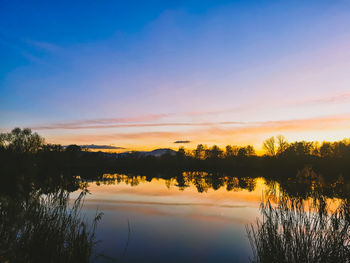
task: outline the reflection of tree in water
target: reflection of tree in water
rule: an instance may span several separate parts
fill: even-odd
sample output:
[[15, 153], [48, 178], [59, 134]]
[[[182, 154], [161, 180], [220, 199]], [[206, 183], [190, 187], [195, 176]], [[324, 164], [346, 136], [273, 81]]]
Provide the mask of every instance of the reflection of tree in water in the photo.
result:
[[[203, 172], [195, 171], [197, 172], [188, 172], [178, 173], [173, 177], [164, 176], [164, 178], [162, 178], [165, 182], [166, 187], [169, 188], [173, 186], [177, 187], [179, 190], [183, 190], [191, 185], [195, 186], [198, 192], [202, 193], [204, 192], [208, 192], [209, 189], [217, 190], [221, 188], [221, 187], [225, 187], [227, 191], [236, 191], [243, 190], [254, 191], [256, 184], [256, 178], [244, 177], [243, 178], [227, 176], [222, 174], [217, 173], [213, 173]], [[104, 174], [101, 179], [96, 180], [92, 180], [98, 185], [106, 185], [124, 183], [132, 186], [136, 186], [147, 181], [145, 176], [130, 175], [122, 174]], [[156, 177], [152, 179], [158, 179], [161, 177]]]
[[281, 195], [291, 197], [296, 197], [305, 199], [312, 198], [316, 198], [320, 196], [331, 198], [338, 198], [343, 199], [349, 197], [350, 189], [350, 182], [345, 180], [342, 175], [332, 180], [326, 180], [322, 175], [318, 174], [310, 167], [306, 166], [305, 168], [300, 170], [295, 176], [274, 176], [270, 177], [266, 176], [262, 177], [240, 176], [233, 176], [229, 174], [217, 172], [192, 171], [169, 174], [163, 173], [153, 175], [119, 174], [105, 174], [99, 179], [94, 181], [98, 184], [116, 184], [123, 183], [134, 186], [154, 180], [163, 179], [167, 188], [176, 187], [180, 190], [184, 190], [190, 186], [194, 186], [199, 193], [206, 193], [211, 189], [215, 191], [223, 187], [228, 191], [240, 191], [245, 190], [250, 192], [255, 191], [258, 182], [263, 185], [265, 196], [277, 196]]
[[226, 186], [226, 190], [229, 191], [238, 191], [240, 189], [239, 184], [239, 179], [236, 177], [228, 177]]
[[165, 184], [168, 189], [170, 189], [175, 183], [175, 179], [174, 178], [170, 178], [167, 180], [165, 180]]
[[241, 189], [245, 189], [249, 191], [249, 192], [254, 191], [256, 184], [256, 180], [253, 178], [249, 178], [250, 177], [246, 178], [241, 178], [241, 180], [239, 180], [239, 186]]
[[280, 188], [280, 186], [278, 182], [272, 179], [265, 178], [265, 184], [266, 188], [264, 194], [264, 195], [269, 196], [278, 196]]
[[183, 175], [182, 176], [187, 179], [185, 180], [189, 183], [187, 184], [191, 184], [192, 183], [196, 188], [199, 193], [207, 192], [210, 188], [208, 181], [206, 178], [208, 178], [208, 173], [204, 172], [185, 172], [181, 174]]
[[321, 175], [314, 172], [311, 167], [306, 167], [299, 171], [296, 176], [281, 180], [282, 179], [278, 180], [282, 194], [283, 195], [291, 197], [297, 197], [302, 199], [324, 197], [345, 199], [349, 198], [350, 190], [350, 181], [345, 181], [342, 175], [338, 176], [336, 179], [331, 181], [327, 180]]

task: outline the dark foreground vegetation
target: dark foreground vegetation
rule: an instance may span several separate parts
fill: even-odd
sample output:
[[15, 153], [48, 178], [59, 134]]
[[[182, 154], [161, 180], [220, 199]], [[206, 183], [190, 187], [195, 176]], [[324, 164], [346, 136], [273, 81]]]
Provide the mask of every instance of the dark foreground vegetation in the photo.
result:
[[252, 262], [257, 263], [268, 263], [272, 262], [287, 263], [321, 263], [326, 262], [331, 263], [346, 262], [350, 262], [350, 206], [348, 201], [343, 201], [335, 211], [328, 210], [326, 201], [321, 198], [308, 203], [309, 207], [305, 207], [305, 202], [298, 199], [292, 199], [280, 198], [277, 206], [273, 206], [269, 201], [261, 204], [261, 208], [262, 220], [258, 220], [256, 225], [247, 226], [247, 232], [253, 251], [253, 257]]
[[[88, 221], [81, 212], [84, 196], [86, 192], [84, 185], [76, 180], [75, 176], [69, 173], [63, 173], [59, 167], [52, 166], [49, 160], [55, 157], [46, 151], [46, 146], [41, 137], [26, 130], [15, 129], [9, 134], [1, 134], [0, 175], [0, 262], [14, 263], [21, 262], [25, 263], [50, 262], [54, 263], [73, 262], [91, 262], [96, 241], [94, 235], [96, 226], [102, 215], [98, 212], [93, 220]], [[69, 200], [69, 193], [81, 189], [82, 193], [75, 202]]]
[[50, 262], [54, 263], [67, 262], [90, 262], [95, 242], [94, 234], [96, 225], [102, 214], [97, 214], [93, 222], [87, 222], [81, 214], [82, 195], [75, 201], [72, 207], [68, 206], [68, 192], [60, 192], [58, 193], [45, 195], [45, 196], [33, 194], [26, 200], [10, 199], [6, 199], [2, 195], [0, 203], [0, 262]]

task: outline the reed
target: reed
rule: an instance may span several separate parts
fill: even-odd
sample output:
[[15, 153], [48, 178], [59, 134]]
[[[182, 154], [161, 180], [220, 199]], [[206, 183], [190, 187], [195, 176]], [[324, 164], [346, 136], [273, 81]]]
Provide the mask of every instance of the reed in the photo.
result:
[[256, 224], [247, 225], [246, 229], [253, 252], [253, 257], [250, 262], [260, 263], [271, 262], [287, 263], [336, 262], [350, 262], [350, 209], [349, 202], [345, 201], [333, 212], [329, 211], [327, 204], [324, 199], [315, 200], [308, 205], [306, 210], [305, 201], [294, 199], [280, 198], [277, 205], [273, 206], [269, 200], [261, 203], [260, 209], [262, 218], [257, 220]]
[[88, 221], [81, 212], [85, 193], [81, 194], [71, 207], [69, 204], [69, 194], [66, 192], [62, 192], [45, 196], [33, 195], [25, 201], [0, 199], [0, 262], [36, 262], [90, 262], [95, 244], [95, 231], [97, 223], [101, 218], [102, 214], [98, 212], [92, 221]]

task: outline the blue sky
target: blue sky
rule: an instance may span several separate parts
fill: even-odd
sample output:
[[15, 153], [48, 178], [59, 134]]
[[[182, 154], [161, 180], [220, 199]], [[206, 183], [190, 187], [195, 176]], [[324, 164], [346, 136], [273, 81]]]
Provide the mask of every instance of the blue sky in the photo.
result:
[[7, 131], [15, 126], [30, 127], [44, 135], [50, 142], [69, 143], [105, 143], [131, 148], [144, 148], [158, 146], [172, 146], [173, 141], [186, 140], [211, 144], [252, 143], [256, 145], [267, 136], [283, 133], [290, 139], [338, 139], [347, 135], [350, 130], [349, 124], [350, 80], [348, 69], [350, 62], [349, 42], [350, 38], [350, 1], [72, 1], [49, 2], [45, 1], [1, 1], [0, 9], [0, 127]]

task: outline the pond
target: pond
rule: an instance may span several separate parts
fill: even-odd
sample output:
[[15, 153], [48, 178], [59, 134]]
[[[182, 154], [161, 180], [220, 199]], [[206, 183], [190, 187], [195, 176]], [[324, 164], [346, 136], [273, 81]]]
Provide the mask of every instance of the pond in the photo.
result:
[[[254, 223], [260, 215], [259, 210], [260, 203], [265, 196], [279, 196], [279, 184], [271, 180], [267, 182], [264, 178], [243, 178], [225, 177], [215, 178], [211, 174], [201, 172], [183, 173], [181, 177], [167, 179], [142, 176], [128, 176], [120, 174], [105, 174], [100, 181], [84, 181], [89, 192], [85, 199], [83, 210], [91, 217], [95, 215], [97, 210], [103, 212], [103, 220], [99, 223], [96, 233], [96, 239], [100, 241], [96, 251], [96, 262], [110, 262], [114, 260], [118, 262], [249, 262], [252, 254], [246, 231], [247, 224]], [[80, 193], [77, 191], [70, 196], [74, 199]]]
[[[93, 177], [89, 176], [58, 173], [50, 177], [43, 173], [32, 177], [18, 176], [1, 186], [0, 205], [0, 234], [2, 234], [0, 260], [31, 258], [55, 258], [57, 262], [240, 262], [251, 262], [255, 257], [246, 227], [252, 224], [256, 226], [257, 218], [262, 219], [261, 213], [271, 217], [266, 226], [261, 224], [256, 228], [260, 235], [254, 246], [265, 259], [260, 262], [271, 262], [266, 249], [277, 250], [280, 242], [285, 242], [284, 250], [274, 256], [284, 255], [284, 259], [272, 262], [299, 262], [297, 258], [290, 261], [287, 256], [300, 251], [307, 254], [299, 254], [299, 258], [311, 257], [321, 251], [328, 251], [324, 256], [327, 260], [336, 250], [337, 258], [343, 258], [344, 253], [349, 256], [350, 247], [346, 243], [350, 235], [349, 220], [350, 216], [349, 197], [350, 183], [341, 176], [327, 179], [307, 168], [292, 177], [285, 176], [273, 177], [251, 176], [247, 177], [215, 172], [188, 172], [135, 174], [131, 173], [101, 174]], [[293, 240], [287, 238], [298, 229], [303, 229], [311, 222], [313, 225], [305, 236], [303, 230], [297, 238], [302, 238], [309, 250], [304, 251], [302, 247], [296, 247]], [[325, 230], [330, 239], [341, 241], [319, 246], [320, 243], [305, 238], [310, 234], [314, 235], [315, 240], [321, 240]], [[304, 209], [296, 201], [301, 199], [307, 211], [315, 201], [322, 206], [316, 207], [318, 214], [311, 211], [310, 217], [305, 217]], [[327, 212], [331, 214], [342, 204], [344, 208], [341, 212], [343, 216], [335, 220], [327, 217]], [[270, 200], [273, 207], [280, 205], [276, 211], [282, 211], [279, 216], [267, 206], [262, 210], [262, 202], [266, 204], [266, 200]], [[339, 231], [327, 222], [337, 222], [345, 231]], [[281, 196], [296, 207], [280, 204]], [[103, 217], [97, 217], [97, 229], [91, 228], [93, 221], [101, 212]], [[287, 225], [287, 230], [280, 232], [282, 224]], [[271, 238], [282, 241], [270, 243]], [[286, 219], [279, 222], [281, 216]], [[324, 200], [328, 207], [323, 206]]]

